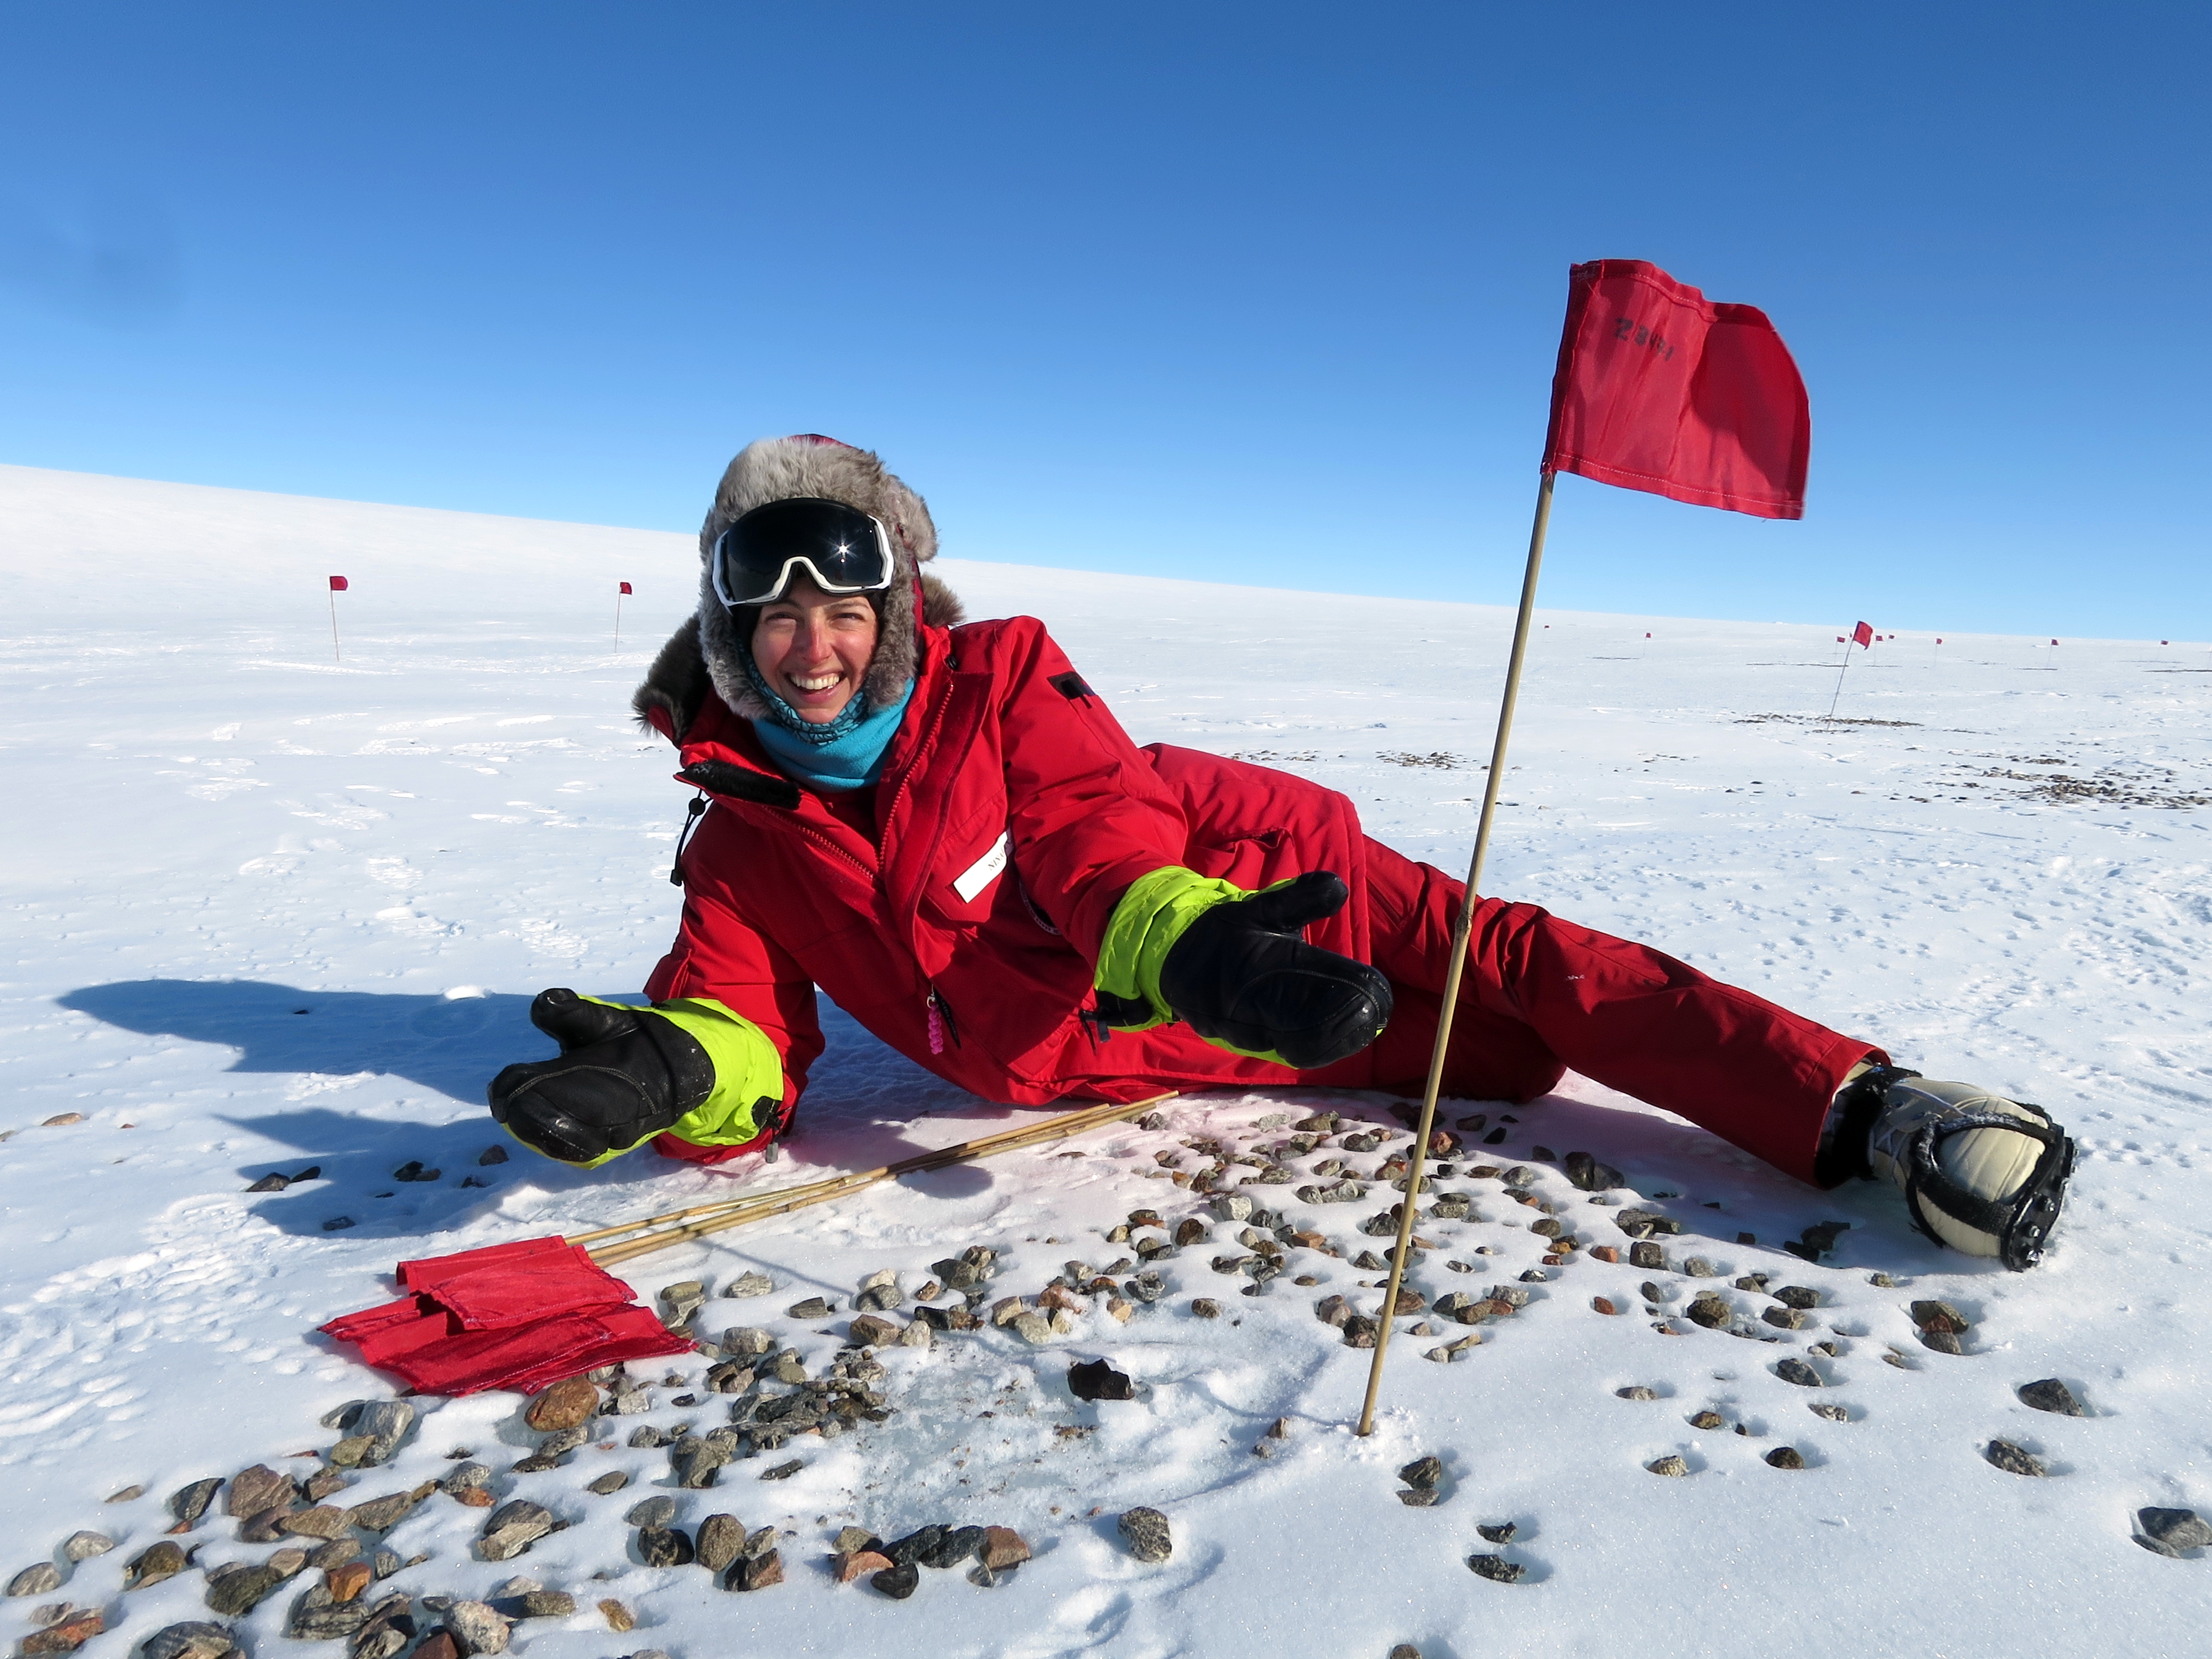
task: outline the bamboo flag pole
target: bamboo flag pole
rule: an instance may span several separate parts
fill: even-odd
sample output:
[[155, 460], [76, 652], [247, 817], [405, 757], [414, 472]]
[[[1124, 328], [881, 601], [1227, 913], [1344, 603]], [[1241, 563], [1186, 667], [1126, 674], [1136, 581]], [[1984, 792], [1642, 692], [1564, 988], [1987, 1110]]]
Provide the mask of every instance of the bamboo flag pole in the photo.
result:
[[603, 1267], [653, 1254], [678, 1243], [766, 1218], [817, 1205], [901, 1176], [1054, 1141], [1104, 1124], [1127, 1120], [1176, 1097], [1172, 1091], [1133, 1103], [1101, 1105], [963, 1142], [873, 1169], [714, 1204], [696, 1206], [564, 1238], [568, 1244], [585, 1244], [671, 1222], [681, 1223], [590, 1251], [592, 1259]]
[[1555, 472], [1547, 470], [1541, 474], [1519, 606], [1488, 775], [1462, 903], [1455, 923], [1450, 955], [1414, 1147], [1409, 1161], [1404, 1201], [1358, 1433], [1361, 1437], [1371, 1434], [1378, 1391], [1411, 1241], [1448, 1046], [1468, 948], [1473, 910], [1478, 901], [1483, 867], [1494, 818], [1531, 627], [1534, 599], [1553, 492]]

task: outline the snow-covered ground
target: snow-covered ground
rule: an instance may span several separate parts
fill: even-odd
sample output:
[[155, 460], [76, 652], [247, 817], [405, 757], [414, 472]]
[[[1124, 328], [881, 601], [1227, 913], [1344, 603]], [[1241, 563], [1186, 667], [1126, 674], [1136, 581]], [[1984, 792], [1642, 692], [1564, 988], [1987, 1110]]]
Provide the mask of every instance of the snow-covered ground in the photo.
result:
[[[2201, 645], [1916, 636], [1854, 655], [1832, 726], [1838, 629], [1544, 613], [1488, 885], [1668, 949], [1944, 1075], [1981, 1080], [2047, 1104], [2082, 1143], [2069, 1212], [2045, 1266], [2017, 1276], [1924, 1245], [1886, 1188], [1814, 1193], [1681, 1123], [1574, 1079], [1480, 1157], [1525, 1164], [1585, 1245], [1628, 1243], [1537, 1149], [1593, 1151], [1683, 1227], [1660, 1272], [1576, 1256], [1455, 1364], [1422, 1358], [1462, 1327], [1393, 1344], [1378, 1434], [1352, 1435], [1368, 1361], [1312, 1314], [1322, 1295], [1376, 1301], [1354, 1226], [1393, 1194], [1316, 1209], [1279, 1185], [1255, 1192], [1333, 1238], [1255, 1298], [1208, 1269], [1237, 1227], [1164, 1261], [1171, 1293], [1124, 1326], [1097, 1311], [1041, 1349], [1002, 1329], [887, 1352], [891, 1421], [792, 1449], [805, 1468], [773, 1484], [742, 1462], [678, 1510], [784, 1528], [785, 1584], [726, 1595], [699, 1569], [640, 1565], [623, 1514], [670, 1481], [666, 1453], [627, 1447], [632, 1418], [550, 1472], [508, 1474], [529, 1443], [512, 1395], [434, 1401], [390, 1467], [365, 1473], [342, 1504], [441, 1476], [459, 1447], [574, 1524], [503, 1565], [471, 1557], [483, 1512], [436, 1495], [392, 1533], [412, 1595], [482, 1595], [520, 1572], [576, 1595], [578, 1613], [516, 1627], [532, 1659], [632, 1653], [1323, 1656], [1658, 1653], [2150, 1654], [2191, 1651], [2212, 1609], [2212, 1560], [2161, 1559], [2129, 1539], [2142, 1505], [2212, 1509], [2203, 1306], [2212, 1249], [2206, 976], [2212, 915], [2212, 658]], [[634, 994], [671, 934], [679, 897], [664, 878], [687, 793], [624, 705], [653, 647], [690, 607], [694, 554], [684, 538], [0, 469], [6, 722], [0, 1261], [0, 1574], [47, 1559], [80, 1528], [118, 1540], [53, 1592], [4, 1603], [0, 1637], [24, 1636], [37, 1602], [102, 1608], [96, 1656], [205, 1611], [201, 1570], [124, 1593], [124, 1565], [164, 1533], [170, 1492], [257, 1463], [311, 1473], [332, 1407], [392, 1389], [313, 1328], [387, 1297], [396, 1260], [585, 1226], [896, 1157], [1026, 1119], [939, 1085], [838, 1017], [786, 1160], [703, 1173], [643, 1156], [583, 1176], [524, 1153], [485, 1169], [484, 1079], [545, 1048], [524, 1015], [541, 986]], [[1510, 620], [1506, 611], [945, 562], [974, 613], [1042, 616], [1133, 733], [1267, 760], [1349, 792], [1374, 833], [1411, 854], [1463, 869]], [[766, 1270], [772, 1296], [708, 1302], [699, 1328], [763, 1323], [823, 1362], [863, 1275], [997, 1245], [995, 1297], [1126, 1253], [1100, 1235], [1137, 1207], [1200, 1212], [1153, 1158], [1200, 1136], [1273, 1146], [1261, 1121], [1331, 1107], [1390, 1124], [1387, 1097], [1192, 1097], [1159, 1130], [1116, 1129], [774, 1221], [623, 1269], [637, 1289]], [[1037, 1558], [994, 1589], [932, 1571], [908, 1602], [830, 1580], [830, 1539], [855, 1521], [889, 1539], [931, 1521], [1017, 1527]], [[1503, 1188], [1459, 1167], [1481, 1221], [1425, 1224], [1425, 1293], [1516, 1284], [1543, 1249]], [[1717, 1288], [1750, 1320], [1773, 1302], [1731, 1282], [1754, 1272], [1820, 1292], [1812, 1328], [1741, 1340], [1680, 1317], [1692, 1293]], [[1117, 1541], [1114, 1516], [1140, 1504], [1171, 1518], [1173, 1560], [1141, 1565]], [[197, 1569], [264, 1558], [218, 1503], [192, 1534]], [[1920, 1346], [1907, 1307], [1944, 1297], [1974, 1321], [1960, 1358]], [[1131, 1402], [1074, 1401], [1067, 1364], [1103, 1355], [1142, 1385]], [[240, 1623], [251, 1650], [272, 1654], [308, 1572]], [[1443, 1460], [1443, 1502], [1401, 1505], [1395, 1471], [1425, 1452]], [[2087, 1403], [2080, 1419], [2030, 1411], [2013, 1390], [2055, 1376]], [[1823, 1219], [1851, 1224], [1818, 1265], [1778, 1248]], [[1820, 1340], [1827, 1389], [1793, 1387], [1772, 1369]], [[1982, 1455], [2001, 1437], [2043, 1459], [2048, 1479], [2003, 1473]], [[720, 1422], [656, 1386], [651, 1424]], [[334, 662], [325, 576], [348, 574]], [[262, 1195], [250, 1182], [313, 1164], [320, 1179]], [[1470, 1572], [1475, 1553], [1523, 1565], [1513, 1585]], [[817, 1293], [840, 1315], [797, 1322], [784, 1307]], [[623, 1636], [595, 1608], [607, 1596], [637, 1613]], [[637, 586], [612, 644], [616, 580]]]

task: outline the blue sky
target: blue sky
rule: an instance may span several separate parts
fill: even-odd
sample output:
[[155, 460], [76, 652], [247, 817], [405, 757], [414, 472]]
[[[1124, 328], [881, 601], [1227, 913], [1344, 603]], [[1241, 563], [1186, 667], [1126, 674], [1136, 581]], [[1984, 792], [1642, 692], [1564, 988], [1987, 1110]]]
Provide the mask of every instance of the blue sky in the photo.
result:
[[0, 461], [368, 500], [690, 531], [727, 454], [753, 435], [814, 428], [872, 447], [930, 499], [948, 554], [1300, 587], [1508, 602], [1516, 592], [1569, 263], [1635, 257], [1773, 317], [1807, 375], [1816, 425], [1808, 519], [1771, 525], [1564, 479], [1543, 594], [1555, 606], [2034, 635], [2212, 637], [2207, 559], [2209, 108], [2201, 84], [2212, 14], [2201, 5], [1505, 6], [1116, 5], [76, 5], [73, 6], [0, 5]]

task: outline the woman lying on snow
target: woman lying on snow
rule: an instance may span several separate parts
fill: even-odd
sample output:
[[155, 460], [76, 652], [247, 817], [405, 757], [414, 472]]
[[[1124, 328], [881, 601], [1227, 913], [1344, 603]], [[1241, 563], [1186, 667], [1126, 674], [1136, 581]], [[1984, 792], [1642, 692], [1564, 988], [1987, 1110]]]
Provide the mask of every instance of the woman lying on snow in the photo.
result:
[[[814, 1011], [817, 985], [876, 1036], [939, 1076], [987, 1099], [1032, 1107], [1067, 1099], [1135, 1101], [1167, 1089], [1319, 1086], [1414, 1091], [1425, 1080], [1462, 884], [1364, 836], [1349, 799], [1282, 772], [1168, 745], [1138, 747], [1035, 618], [963, 623], [957, 598], [920, 568], [937, 550], [925, 503], [867, 452], [805, 434], [752, 443], [731, 463], [703, 528], [700, 610], [662, 651], [633, 706], [681, 751], [680, 780], [702, 791], [677, 861], [687, 896], [678, 938], [648, 982], [649, 1012], [546, 990], [531, 1012], [561, 1056], [506, 1067], [489, 1086], [492, 1114], [520, 1139], [556, 1159], [591, 1166], [652, 1140], [664, 1155], [709, 1163], [763, 1147], [786, 1130], [823, 1041]], [[1533, 905], [1480, 901], [1443, 1085], [1452, 1097], [1528, 1102], [1570, 1069], [1694, 1121], [1801, 1179], [1828, 1187], [1853, 1174], [1895, 1181], [1923, 1231], [1970, 1253], [2032, 1265], [2058, 1212], [2074, 1148], [2039, 1109], [1894, 1066], [1886, 1054], [1649, 949], [1561, 921]]]

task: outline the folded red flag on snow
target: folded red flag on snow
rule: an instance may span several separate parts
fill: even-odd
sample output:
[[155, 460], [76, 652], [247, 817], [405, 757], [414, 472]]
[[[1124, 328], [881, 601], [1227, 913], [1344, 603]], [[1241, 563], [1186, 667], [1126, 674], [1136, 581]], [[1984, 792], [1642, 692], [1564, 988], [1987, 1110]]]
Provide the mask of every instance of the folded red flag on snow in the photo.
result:
[[693, 1341], [666, 1328], [650, 1311], [632, 1303], [629, 1287], [591, 1261], [585, 1250], [554, 1236], [398, 1264], [397, 1275], [408, 1297], [331, 1321], [321, 1328], [325, 1334], [357, 1346], [366, 1364], [397, 1373], [415, 1392], [458, 1395], [497, 1388], [528, 1393], [578, 1372], [623, 1360], [691, 1352]]
[[1856, 625], [1851, 636], [1852, 641], [1863, 648], [1869, 648], [1874, 638], [1874, 635], [1869, 624], [1861, 620]]
[[1543, 467], [1696, 504], [1782, 520], [1802, 518], [1810, 442], [1808, 404], [1796, 366], [1766, 316], [1751, 306], [1713, 302], [1646, 261], [1600, 259], [1571, 267], [1570, 299], [1557, 368]]
[[332, 575], [328, 578], [329, 588], [332, 592], [349, 591], [349, 580], [343, 575]]

